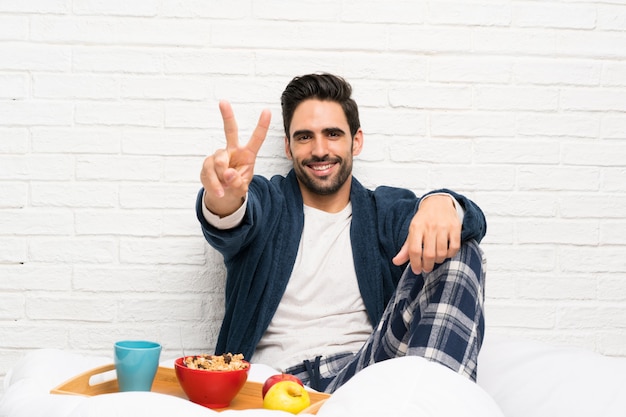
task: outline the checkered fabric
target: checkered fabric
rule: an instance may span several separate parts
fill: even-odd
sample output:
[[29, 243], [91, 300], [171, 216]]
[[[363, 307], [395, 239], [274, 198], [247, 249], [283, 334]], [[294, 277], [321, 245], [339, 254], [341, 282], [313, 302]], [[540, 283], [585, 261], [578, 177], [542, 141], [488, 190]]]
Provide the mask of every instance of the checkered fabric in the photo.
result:
[[484, 333], [484, 320], [483, 311], [486, 262], [482, 251], [474, 240], [463, 244], [456, 256], [439, 265], [431, 273], [415, 275], [408, 266], [378, 325], [358, 353], [348, 352], [328, 357], [317, 357], [285, 370], [301, 378], [304, 383], [320, 391], [333, 392], [347, 381], [360, 370], [374, 363], [397, 357], [408, 355], [420, 356], [442, 364], [471, 379], [476, 380], [477, 359]]

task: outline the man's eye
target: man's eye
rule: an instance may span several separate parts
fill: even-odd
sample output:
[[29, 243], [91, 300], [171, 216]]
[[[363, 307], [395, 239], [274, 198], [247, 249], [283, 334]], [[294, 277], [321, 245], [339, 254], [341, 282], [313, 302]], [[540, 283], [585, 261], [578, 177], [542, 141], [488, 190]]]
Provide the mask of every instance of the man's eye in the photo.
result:
[[295, 138], [299, 141], [303, 141], [307, 140], [311, 138], [309, 135], [301, 135]]

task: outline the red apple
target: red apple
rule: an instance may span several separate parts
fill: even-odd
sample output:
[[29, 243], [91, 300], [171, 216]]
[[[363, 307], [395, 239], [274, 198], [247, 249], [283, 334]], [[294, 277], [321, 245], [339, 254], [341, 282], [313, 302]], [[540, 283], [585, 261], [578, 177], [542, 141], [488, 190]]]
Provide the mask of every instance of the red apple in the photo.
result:
[[275, 375], [268, 378], [265, 382], [262, 388], [262, 398], [265, 398], [266, 393], [272, 386], [278, 382], [283, 381], [292, 381], [297, 383], [301, 386], [304, 386], [301, 380], [295, 376], [290, 374], [283, 373]]

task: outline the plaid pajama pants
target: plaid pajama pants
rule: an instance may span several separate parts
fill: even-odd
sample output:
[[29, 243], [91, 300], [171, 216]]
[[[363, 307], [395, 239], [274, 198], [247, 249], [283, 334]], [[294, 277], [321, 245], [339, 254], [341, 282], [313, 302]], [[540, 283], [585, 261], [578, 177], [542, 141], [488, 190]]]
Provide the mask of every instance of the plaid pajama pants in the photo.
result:
[[319, 391], [333, 392], [361, 370], [370, 365], [387, 359], [409, 355], [421, 356], [429, 360], [440, 363], [471, 379], [476, 380], [477, 357], [481, 346], [484, 333], [484, 321], [483, 310], [486, 263], [482, 251], [474, 240], [463, 244], [456, 256], [439, 265], [430, 273], [415, 275], [408, 266], [405, 270], [393, 297], [389, 302], [380, 322], [358, 353], [348, 352], [325, 357], [320, 356], [285, 370], [297, 376], [306, 384]]

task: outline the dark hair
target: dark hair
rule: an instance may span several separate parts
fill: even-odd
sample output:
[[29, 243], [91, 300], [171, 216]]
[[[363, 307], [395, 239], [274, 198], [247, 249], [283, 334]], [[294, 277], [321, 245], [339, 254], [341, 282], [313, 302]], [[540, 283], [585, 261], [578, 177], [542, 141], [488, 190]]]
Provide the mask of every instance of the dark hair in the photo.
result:
[[355, 101], [351, 98], [352, 88], [349, 83], [342, 78], [328, 73], [312, 74], [295, 77], [287, 86], [281, 96], [281, 100], [283, 123], [286, 136], [289, 138], [289, 130], [294, 113], [298, 105], [302, 102], [309, 99], [327, 100], [336, 102], [341, 105], [346, 117], [350, 130], [351, 135], [353, 138], [360, 127], [358, 111], [358, 107]]

